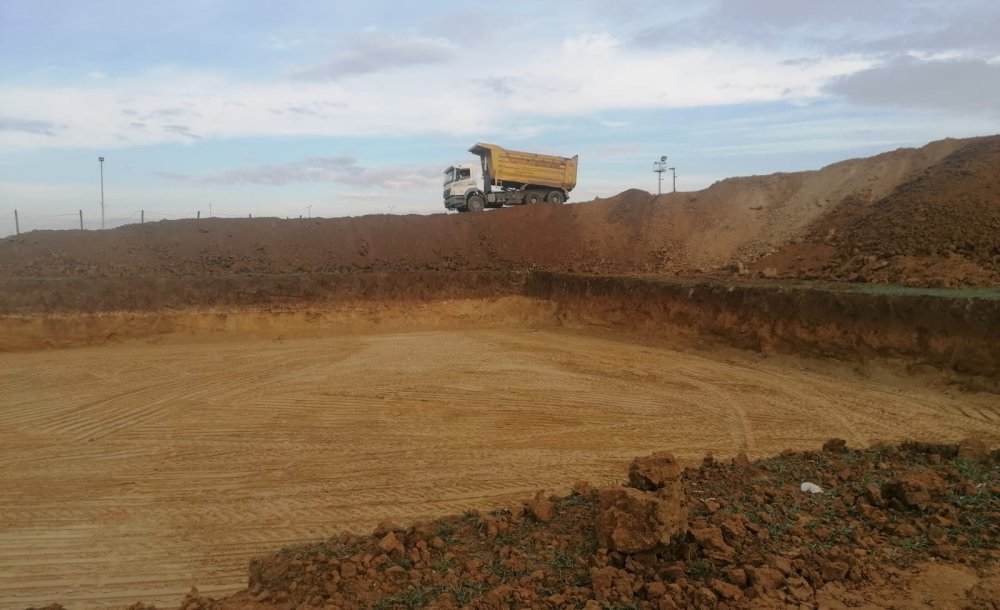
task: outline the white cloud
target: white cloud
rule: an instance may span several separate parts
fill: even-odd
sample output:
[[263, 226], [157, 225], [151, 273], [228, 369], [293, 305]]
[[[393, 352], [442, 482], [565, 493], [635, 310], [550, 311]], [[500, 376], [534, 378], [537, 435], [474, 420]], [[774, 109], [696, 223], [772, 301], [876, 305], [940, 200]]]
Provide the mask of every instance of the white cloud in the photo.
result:
[[388, 71], [417, 65], [443, 63], [453, 58], [457, 49], [449, 42], [439, 39], [427, 38], [399, 37], [389, 33], [372, 31], [353, 40], [348, 47], [338, 52], [332, 60], [321, 65], [297, 73], [296, 77], [312, 80], [336, 80], [349, 76]]
[[401, 190], [419, 188], [436, 188], [442, 181], [440, 168], [415, 166], [395, 167], [391, 166], [369, 167], [359, 165], [354, 157], [347, 156], [332, 157], [317, 157], [284, 164], [259, 166], [251, 168], [225, 171], [203, 175], [154, 172], [167, 179], [198, 185], [231, 185], [254, 184], [281, 185], [297, 183], [339, 183], [357, 187]]
[[330, 74], [355, 74], [349, 81], [305, 81], [297, 79], [274, 82], [240, 81], [224, 74], [159, 68], [132, 79], [111, 79], [75, 87], [9, 87], [0, 91], [0, 106], [10, 118], [62, 126], [51, 135], [23, 132], [5, 133], [0, 143], [10, 146], [115, 147], [166, 142], [189, 143], [196, 138], [232, 138], [250, 136], [403, 136], [434, 133], [484, 136], [509, 133], [511, 123], [530, 135], [549, 117], [570, 117], [626, 109], [671, 108], [801, 99], [818, 96], [829, 79], [870, 67], [874, 61], [858, 56], [840, 56], [789, 65], [781, 53], [725, 46], [664, 50], [636, 49], [622, 45], [617, 38], [601, 33], [571, 37], [548, 44], [540, 38], [530, 47], [511, 48], [502, 41], [455, 61], [428, 64], [429, 56], [417, 54], [407, 69], [379, 72], [401, 58], [397, 47], [367, 63], [345, 58]]

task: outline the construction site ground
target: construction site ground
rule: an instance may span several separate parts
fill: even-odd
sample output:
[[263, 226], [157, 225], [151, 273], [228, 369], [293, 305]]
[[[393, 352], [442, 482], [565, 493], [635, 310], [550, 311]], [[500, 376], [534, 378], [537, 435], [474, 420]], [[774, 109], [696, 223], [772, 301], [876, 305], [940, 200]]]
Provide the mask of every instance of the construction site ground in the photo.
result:
[[[775, 607], [875, 607], [911, 584], [930, 595], [948, 580], [964, 583], [937, 607], [974, 608], [1000, 603], [995, 563], [1000, 516], [1000, 394], [1000, 136], [940, 142], [800, 173], [725, 180], [701, 192], [653, 196], [632, 190], [606, 200], [562, 206], [541, 204], [478, 214], [297, 220], [257, 219], [162, 222], [104, 231], [33, 232], [0, 241], [0, 609], [65, 604], [69, 609], [125, 608], [138, 601], [191, 610], [324, 608], [569, 608], [592, 610]], [[669, 480], [620, 488], [632, 457], [671, 451]], [[924, 444], [856, 451], [834, 442], [819, 458], [814, 450], [834, 436], [855, 448], [914, 439]], [[601, 531], [609, 517], [630, 519], [650, 505], [659, 517]], [[810, 501], [797, 487], [811, 475], [831, 493]], [[441, 547], [421, 519], [453, 533]], [[654, 542], [630, 546], [652, 522]], [[666, 519], [666, 501], [687, 507]], [[518, 534], [505, 544], [496, 542], [506, 528]], [[925, 608], [927, 597], [898, 607]]]
[[512, 327], [503, 329], [348, 335], [314, 339], [264, 340], [217, 337], [211, 341], [140, 342], [51, 352], [0, 354], [5, 427], [0, 432], [4, 520], [0, 541], [0, 591], [18, 608], [58, 600], [80, 609], [143, 601], [171, 606], [194, 584], [204, 594], [230, 593], [244, 586], [248, 561], [268, 550], [348, 531], [363, 532], [386, 520], [399, 522], [503, 505], [541, 488], [566, 493], [574, 482], [615, 483], [632, 457], [666, 447], [690, 464], [711, 452], [728, 457], [742, 451], [756, 458], [789, 449], [811, 449], [833, 434], [859, 445], [912, 438], [955, 440], [983, 431], [994, 444], [1000, 439], [1000, 410], [994, 395], [973, 396], [915, 385], [899, 378], [862, 376], [848, 366], [747, 354], [733, 350], [682, 352], [564, 332]]

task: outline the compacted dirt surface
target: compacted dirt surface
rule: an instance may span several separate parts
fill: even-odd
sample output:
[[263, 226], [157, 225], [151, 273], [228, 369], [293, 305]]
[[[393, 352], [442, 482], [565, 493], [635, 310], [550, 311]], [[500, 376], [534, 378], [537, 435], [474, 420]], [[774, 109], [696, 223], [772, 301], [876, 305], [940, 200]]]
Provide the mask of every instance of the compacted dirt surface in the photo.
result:
[[292, 542], [314, 540], [345, 531], [361, 532], [388, 518], [398, 522], [473, 509], [485, 509], [525, 496], [539, 487], [565, 492], [578, 479], [601, 483], [617, 480], [632, 455], [668, 447], [686, 463], [696, 462], [709, 450], [728, 457], [742, 451], [757, 458], [788, 448], [811, 448], [833, 432], [858, 444], [915, 437], [955, 440], [978, 431], [993, 443], [1000, 441], [1000, 410], [995, 399], [912, 387], [899, 380], [864, 379], [848, 369], [812, 369], [738, 352], [686, 353], [568, 334], [512, 329], [493, 331], [455, 331], [273, 341], [218, 341], [154, 346], [136, 345], [0, 355], [4, 426], [0, 433], [0, 515], [0, 589], [10, 605], [22, 607], [58, 599], [80, 609], [143, 601], [172, 605], [193, 584], [205, 593], [232, 591], [245, 583], [246, 565], [254, 555]]
[[653, 196], [633, 189], [610, 199], [560, 206], [545, 204], [470, 214], [295, 220], [213, 219], [161, 222], [103, 231], [37, 231], [0, 240], [0, 607], [147, 608], [215, 609], [566, 608], [589, 610], [893, 607], [997, 608], [1000, 589], [997, 558], [1000, 407], [1000, 136], [938, 142], [840, 163], [816, 171], [724, 180], [700, 192]]

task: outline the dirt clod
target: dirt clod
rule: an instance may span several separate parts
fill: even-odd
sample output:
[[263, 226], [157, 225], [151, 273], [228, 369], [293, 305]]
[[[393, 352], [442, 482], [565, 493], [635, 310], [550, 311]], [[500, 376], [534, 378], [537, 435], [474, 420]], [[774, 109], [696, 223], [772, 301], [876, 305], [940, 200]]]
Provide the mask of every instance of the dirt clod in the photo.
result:
[[655, 490], [660, 489], [677, 479], [683, 473], [683, 468], [672, 454], [668, 452], [658, 452], [649, 456], [633, 460], [629, 468], [629, 481], [632, 486], [641, 490]]
[[896, 478], [885, 483], [881, 489], [884, 498], [897, 500], [906, 508], [912, 508], [926, 510], [934, 500], [941, 496], [947, 488], [946, 482], [939, 474], [929, 469], [923, 469], [909, 471]]

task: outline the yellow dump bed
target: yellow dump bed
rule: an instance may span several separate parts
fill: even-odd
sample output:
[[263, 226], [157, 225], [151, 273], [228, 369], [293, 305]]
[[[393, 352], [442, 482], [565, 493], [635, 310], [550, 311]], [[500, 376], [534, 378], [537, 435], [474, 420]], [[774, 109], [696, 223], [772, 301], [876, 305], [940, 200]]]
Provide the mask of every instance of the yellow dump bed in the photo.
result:
[[478, 143], [469, 150], [483, 159], [483, 170], [486, 181], [494, 185], [513, 186], [524, 186], [533, 185], [560, 188], [568, 192], [575, 187], [577, 178], [578, 155], [571, 158], [508, 150], [494, 144]]

